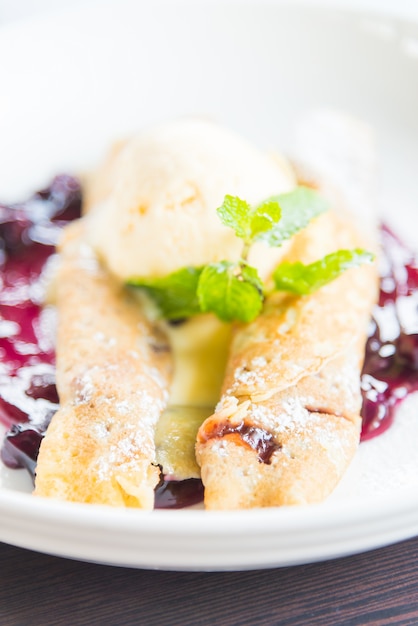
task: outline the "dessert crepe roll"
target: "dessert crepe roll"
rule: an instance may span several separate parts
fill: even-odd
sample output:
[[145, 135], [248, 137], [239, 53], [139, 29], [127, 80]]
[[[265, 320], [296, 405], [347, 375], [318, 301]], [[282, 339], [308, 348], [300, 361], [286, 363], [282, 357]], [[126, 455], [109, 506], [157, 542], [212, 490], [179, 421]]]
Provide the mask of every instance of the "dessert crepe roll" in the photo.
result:
[[[311, 295], [300, 297], [276, 292], [266, 300], [262, 314], [253, 323], [235, 327], [221, 398], [214, 414], [202, 424], [197, 437], [196, 453], [205, 487], [205, 506], [210, 509], [225, 509], [302, 504], [321, 501], [331, 493], [344, 473], [358, 446], [361, 423], [360, 375], [370, 315], [378, 293], [377, 271], [375, 264], [349, 270]], [[334, 112], [319, 112], [308, 117], [299, 129], [297, 152], [304, 165], [297, 170], [304, 180], [314, 184], [331, 200], [332, 209], [318, 218], [294, 238], [284, 261], [310, 263], [338, 249], [361, 247], [377, 251], [373, 192], [374, 170], [374, 146], [368, 127], [357, 121]]]
[[155, 462], [154, 430], [156, 423], [168, 400], [168, 390], [171, 378], [171, 354], [165, 336], [148, 322], [128, 292], [105, 271], [82, 241], [84, 224], [82, 220], [68, 228], [61, 247], [60, 264], [56, 283], [58, 316], [57, 343], [57, 385], [61, 407], [54, 416], [41, 445], [36, 472], [35, 494], [74, 501], [138, 507], [152, 509], [154, 501], [154, 488], [159, 480], [159, 470]]
[[[221, 398], [214, 414], [203, 423], [197, 435], [196, 454], [205, 488], [205, 506], [209, 509], [228, 509], [303, 504], [321, 501], [331, 493], [344, 473], [358, 446], [361, 423], [360, 413], [361, 407], [360, 376], [370, 314], [377, 297], [377, 271], [374, 264], [351, 269], [310, 296], [299, 297], [277, 292], [267, 298], [262, 314], [250, 324], [235, 327]], [[373, 228], [359, 230], [353, 217], [346, 211], [350, 203], [322, 215], [296, 236], [284, 261], [310, 263], [338, 249], [363, 247], [374, 248]], [[348, 161], [349, 170], [364, 164], [365, 142], [360, 142]], [[342, 118], [339, 126], [350, 133], [351, 123]], [[345, 199], [343, 185], [340, 192], [328, 194], [333, 198]], [[327, 145], [322, 145], [325, 154], [330, 152]], [[315, 147], [321, 152], [321, 141]]]

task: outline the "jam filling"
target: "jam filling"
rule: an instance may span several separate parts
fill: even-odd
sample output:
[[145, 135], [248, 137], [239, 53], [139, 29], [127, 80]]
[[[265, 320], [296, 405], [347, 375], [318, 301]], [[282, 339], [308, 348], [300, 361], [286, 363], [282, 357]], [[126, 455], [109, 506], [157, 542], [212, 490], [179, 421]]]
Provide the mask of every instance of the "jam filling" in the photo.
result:
[[257, 452], [258, 460], [263, 463], [270, 464], [273, 453], [278, 450], [281, 446], [275, 442], [273, 435], [264, 429], [247, 423], [243, 420], [237, 424], [233, 424], [226, 420], [219, 423], [212, 419], [203, 432], [200, 430], [200, 439], [202, 443], [211, 439], [237, 435], [241, 442]]
[[[8, 429], [0, 451], [1, 460], [10, 468], [26, 468], [34, 477], [39, 446], [51, 419], [58, 408], [59, 402], [55, 385], [54, 323], [52, 310], [42, 303], [46, 269], [53, 256], [61, 229], [70, 221], [81, 215], [81, 189], [77, 180], [67, 175], [56, 176], [48, 188], [36, 193], [26, 203], [0, 206], [0, 420]], [[381, 226], [382, 248], [380, 274], [380, 297], [373, 313], [361, 381], [363, 400], [362, 415], [363, 419], [362, 440], [370, 439], [387, 430], [393, 422], [397, 406], [409, 394], [418, 390], [418, 263], [414, 255], [386, 225]], [[270, 463], [272, 454], [280, 447], [269, 432], [244, 422], [234, 426], [224, 422], [208, 430], [206, 439], [235, 435], [257, 452], [260, 463]], [[165, 481], [163, 477], [156, 489], [155, 508], [179, 508], [197, 503], [204, 497], [201, 480]]]

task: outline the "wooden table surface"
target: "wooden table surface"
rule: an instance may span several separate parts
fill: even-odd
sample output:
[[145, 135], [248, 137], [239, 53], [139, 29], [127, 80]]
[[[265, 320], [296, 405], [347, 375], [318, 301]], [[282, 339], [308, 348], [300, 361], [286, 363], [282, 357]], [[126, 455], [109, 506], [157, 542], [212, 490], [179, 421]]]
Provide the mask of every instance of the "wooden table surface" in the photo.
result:
[[39, 554], [0, 543], [0, 626], [141, 625], [146, 626], [246, 626], [289, 625], [294, 626], [316, 624], [323, 626], [348, 625], [352, 626], [396, 624], [418, 626], [418, 538], [374, 551], [338, 560], [287, 568], [240, 572], [210, 573], [185, 573], [128, 569], [73, 561]]

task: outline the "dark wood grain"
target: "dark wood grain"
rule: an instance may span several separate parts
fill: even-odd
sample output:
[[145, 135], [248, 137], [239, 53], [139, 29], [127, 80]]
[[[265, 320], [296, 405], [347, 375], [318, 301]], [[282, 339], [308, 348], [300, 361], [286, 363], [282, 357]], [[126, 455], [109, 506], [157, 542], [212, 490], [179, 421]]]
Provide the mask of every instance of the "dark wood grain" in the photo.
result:
[[0, 544], [0, 625], [5, 626], [131, 625], [160, 626], [259, 626], [282, 625], [361, 626], [365, 625], [382, 626], [391, 624], [416, 626], [418, 622], [418, 538], [379, 550], [329, 562], [272, 570], [219, 573], [184, 573], [137, 570], [70, 561]]

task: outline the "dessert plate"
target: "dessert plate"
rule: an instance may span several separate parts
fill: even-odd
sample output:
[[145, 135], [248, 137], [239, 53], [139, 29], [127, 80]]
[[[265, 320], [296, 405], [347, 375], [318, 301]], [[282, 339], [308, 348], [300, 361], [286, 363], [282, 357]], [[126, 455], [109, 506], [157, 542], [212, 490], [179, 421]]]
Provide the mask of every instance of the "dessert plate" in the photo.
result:
[[[418, 197], [415, 171], [418, 160], [418, 11], [412, 2], [365, 2], [345, 2], [215, 1], [157, 0], [152, 3], [127, 1], [95, 4], [0, 28], [0, 55], [9, 60], [0, 67], [3, 96], [0, 105], [0, 199], [14, 201], [45, 185], [58, 171], [79, 172], [95, 162], [111, 140], [153, 122], [181, 115], [208, 115], [231, 127], [267, 150], [291, 150], [291, 129], [300, 114], [315, 107], [341, 108], [367, 120], [375, 129], [379, 147], [379, 199], [383, 216], [418, 249], [418, 220], [414, 199]], [[417, 397], [410, 397], [400, 408], [394, 426], [379, 438], [363, 443], [344, 480], [327, 502], [316, 506], [234, 512], [208, 512], [197, 509], [146, 512], [50, 501], [32, 497], [29, 477], [23, 472], [0, 467], [0, 541], [63, 556], [124, 566], [186, 570], [249, 569], [312, 562], [366, 550], [418, 535], [418, 441]]]

